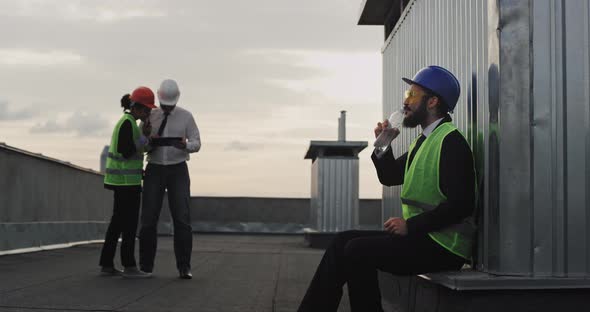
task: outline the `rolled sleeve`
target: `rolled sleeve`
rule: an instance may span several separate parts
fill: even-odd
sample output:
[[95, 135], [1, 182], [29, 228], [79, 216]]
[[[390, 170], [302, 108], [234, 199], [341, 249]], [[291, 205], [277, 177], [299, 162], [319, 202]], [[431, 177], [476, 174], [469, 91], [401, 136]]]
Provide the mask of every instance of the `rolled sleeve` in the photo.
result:
[[194, 153], [199, 151], [201, 147], [201, 144], [200, 133], [193, 116], [190, 116], [190, 117], [187, 123], [187, 127], [186, 131], [187, 137], [187, 146], [186, 148], [189, 153]]

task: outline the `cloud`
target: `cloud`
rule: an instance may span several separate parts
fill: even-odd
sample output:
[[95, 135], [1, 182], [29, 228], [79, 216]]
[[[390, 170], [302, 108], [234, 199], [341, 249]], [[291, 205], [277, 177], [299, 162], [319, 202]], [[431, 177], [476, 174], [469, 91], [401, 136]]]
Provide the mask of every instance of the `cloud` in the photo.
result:
[[380, 82], [381, 78], [381, 55], [377, 52], [366, 53], [356, 52], [347, 52], [312, 50], [260, 50], [249, 52], [268, 56], [271, 61], [278, 62], [291, 59], [293, 66], [299, 67], [316, 74], [305, 77], [293, 77], [285, 76], [281, 78], [272, 77], [268, 78], [269, 83], [275, 84], [297, 92], [306, 93], [313, 92], [342, 101], [363, 101], [368, 100], [378, 102], [381, 96]]
[[54, 120], [49, 120], [44, 122], [38, 123], [30, 129], [30, 133], [73, 133], [81, 137], [100, 136], [108, 135], [108, 133], [110, 122], [105, 118], [101, 116], [84, 112], [76, 112], [65, 120], [61, 122]]
[[109, 121], [105, 118], [101, 117], [100, 115], [96, 115], [84, 112], [84, 113], [76, 112], [71, 118], [66, 121], [66, 127], [74, 130], [81, 136], [102, 134], [106, 130], [108, 130]]
[[18, 110], [9, 110], [8, 107], [8, 102], [3, 100], [0, 100], [0, 120], [19, 120], [28, 119], [34, 116], [34, 112], [31, 108], [27, 108]]
[[83, 58], [81, 55], [68, 51], [60, 51], [56, 50], [46, 51], [38, 51], [27, 49], [0, 49], [0, 65], [30, 65], [45, 66], [64, 65], [79, 64], [83, 62]]
[[[54, 60], [62, 60], [57, 64], [79, 64], [79, 66], [7, 66], [0, 75], [11, 98], [28, 96], [35, 100], [52, 102], [42, 110], [66, 111], [76, 103], [84, 102], [92, 112], [118, 108], [117, 99], [140, 84], [156, 88], [163, 77], [172, 77], [179, 81], [183, 93], [180, 104], [196, 112], [225, 112], [236, 114], [255, 112], [264, 118], [279, 106], [320, 105], [326, 96], [338, 96], [338, 100], [358, 102], [372, 98], [380, 99], [380, 67], [374, 67], [374, 60], [380, 60], [379, 50], [383, 33], [373, 28], [359, 27], [353, 20], [358, 12], [358, 3], [329, 0], [319, 2], [307, 0], [301, 2], [262, 0], [253, 3], [180, 0], [170, 4], [162, 0], [140, 1], [141, 5], [131, 1], [61, 0], [58, 7], [54, 1], [24, 0], [0, 4], [0, 11], [6, 15], [1, 23], [17, 28], [19, 32], [8, 32], [0, 44], [0, 51], [19, 47], [19, 51], [33, 52], [17, 58], [13, 50], [3, 63], [47, 64]], [[155, 21], [145, 18], [126, 19], [116, 23], [97, 23], [60, 17], [82, 15], [89, 11], [98, 12], [102, 8], [133, 16], [136, 8], [166, 16]], [[51, 19], [52, 10], [69, 11]], [[23, 93], [23, 86], [33, 86], [35, 93]], [[365, 57], [360, 51], [373, 51], [374, 57]], [[46, 14], [47, 18], [27, 18], [36, 14]], [[46, 57], [47, 51], [61, 52]], [[360, 83], [353, 80], [358, 77], [364, 77]], [[12, 15], [11, 7], [20, 13]], [[357, 56], [347, 53], [360, 52]], [[367, 84], [372, 90], [365, 91]]]
[[32, 133], [54, 133], [61, 132], [65, 130], [65, 127], [59, 124], [55, 121], [54, 120], [50, 120], [43, 123], [38, 123], [30, 129], [31, 134]]
[[85, 1], [73, 0], [60, 0], [59, 5], [56, 5], [54, 0], [19, 0], [9, 4], [4, 4], [0, 9], [0, 16], [17, 16], [27, 18], [42, 18], [78, 21], [92, 21], [105, 23], [131, 19], [161, 17], [166, 16], [166, 11], [164, 7], [158, 7], [159, 1], [142, 1], [140, 6], [135, 3], [130, 1], [126, 2], [117, 0]]
[[224, 148], [224, 151], [245, 151], [261, 149], [263, 148], [263, 144], [255, 143], [248, 143], [236, 140], [229, 142]]

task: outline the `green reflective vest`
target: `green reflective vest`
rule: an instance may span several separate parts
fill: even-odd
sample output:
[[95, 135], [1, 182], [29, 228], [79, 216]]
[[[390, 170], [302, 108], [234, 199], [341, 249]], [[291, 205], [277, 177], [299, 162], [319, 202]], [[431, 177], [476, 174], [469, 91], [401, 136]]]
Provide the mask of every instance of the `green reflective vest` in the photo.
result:
[[[401, 194], [403, 216], [406, 220], [427, 211], [435, 209], [439, 204], [447, 199], [440, 189], [439, 182], [439, 169], [440, 157], [443, 141], [446, 136], [457, 129], [451, 122], [445, 122], [437, 127], [423, 142], [413, 159], [411, 166], [406, 162], [404, 181]], [[450, 226], [440, 231], [428, 233], [430, 237], [440, 245], [454, 254], [469, 260], [471, 258], [475, 227], [472, 220], [468, 218], [461, 223]], [[410, 146], [408, 153], [410, 156], [416, 144], [416, 139]]]
[[119, 132], [122, 124], [128, 120], [131, 122], [133, 134], [133, 141], [136, 143], [140, 136], [140, 131], [135, 120], [132, 115], [125, 113], [115, 126], [112, 136], [107, 158], [104, 182], [106, 184], [117, 186], [130, 186], [141, 185], [143, 162], [143, 154], [139, 149], [136, 154], [129, 158], [124, 158], [122, 154], [118, 152], [118, 144]]

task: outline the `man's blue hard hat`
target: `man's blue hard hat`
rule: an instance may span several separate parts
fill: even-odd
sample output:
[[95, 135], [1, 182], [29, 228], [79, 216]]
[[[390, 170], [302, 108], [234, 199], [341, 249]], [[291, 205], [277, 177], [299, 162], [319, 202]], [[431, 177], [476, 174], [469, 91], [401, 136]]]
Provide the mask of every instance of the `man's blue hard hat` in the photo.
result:
[[451, 72], [444, 68], [439, 66], [432, 65], [419, 70], [412, 79], [402, 78], [402, 80], [409, 84], [415, 84], [430, 91], [441, 98], [446, 105], [449, 112], [453, 111], [457, 103], [460, 93], [460, 85], [458, 80]]

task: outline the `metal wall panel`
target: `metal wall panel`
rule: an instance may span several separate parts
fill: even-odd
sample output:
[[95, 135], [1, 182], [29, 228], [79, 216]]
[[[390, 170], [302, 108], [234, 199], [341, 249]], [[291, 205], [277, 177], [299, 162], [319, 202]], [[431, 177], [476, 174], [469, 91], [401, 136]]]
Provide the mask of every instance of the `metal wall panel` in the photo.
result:
[[589, 32], [590, 6], [587, 0], [573, 0], [564, 1], [536, 0], [531, 3], [532, 56], [533, 70], [531, 74], [533, 79], [532, 96], [532, 154], [533, 172], [531, 178], [533, 184], [532, 259], [533, 274], [538, 275], [548, 275], [568, 277], [588, 276], [590, 272], [590, 232], [588, 228], [590, 221], [590, 203], [588, 195], [590, 188], [590, 167], [588, 161], [590, 154], [590, 104], [590, 77]]
[[565, 277], [583, 277], [589, 275], [588, 237], [589, 209], [588, 195], [589, 179], [587, 159], [590, 155], [588, 147], [589, 111], [588, 105], [589, 75], [589, 40], [588, 21], [590, 16], [588, 0], [568, 1], [489, 1], [495, 12], [496, 30], [490, 25], [496, 39], [490, 42], [490, 51], [497, 51], [497, 58], [490, 58], [490, 64], [498, 69], [497, 81], [499, 85], [497, 98], [499, 143], [498, 154], [499, 197], [498, 206], [499, 226], [489, 230], [498, 232], [498, 261], [487, 266], [490, 271], [505, 274]]
[[[450, 69], [460, 80], [462, 93], [453, 117], [455, 123], [464, 133], [474, 152], [481, 193], [481, 221], [479, 235], [479, 269], [496, 274], [533, 276], [584, 277], [590, 275], [590, 125], [590, 3], [586, 0], [412, 0], [383, 47], [383, 118], [402, 104], [402, 95], [407, 86], [399, 79], [403, 76], [411, 76], [424, 65], [436, 64]], [[399, 199], [400, 187], [383, 188], [383, 218], [401, 214]], [[418, 130], [404, 130], [393, 146], [395, 155], [403, 154], [412, 140], [418, 135]]]
[[498, 18], [491, 21], [497, 21], [496, 31], [489, 37], [497, 37], [497, 45], [490, 43], [489, 50], [498, 50], [498, 59], [490, 58], [491, 68], [497, 68], [498, 95], [494, 97], [497, 101], [499, 147], [498, 152], [499, 162], [498, 173], [499, 179], [498, 224], [488, 230], [498, 232], [498, 265], [488, 265], [489, 272], [516, 275], [528, 275], [531, 271], [531, 256], [533, 233], [531, 219], [533, 215], [532, 204], [531, 173], [531, 129], [530, 116], [532, 112], [532, 99], [530, 95], [532, 65], [530, 61], [530, 32], [529, 27], [530, 1], [495, 2], [498, 6], [489, 10], [497, 13]]
[[335, 232], [358, 228], [359, 186], [359, 163], [358, 158], [330, 157], [319, 157], [312, 163], [312, 185], [311, 210], [312, 221], [318, 231], [325, 232]]

